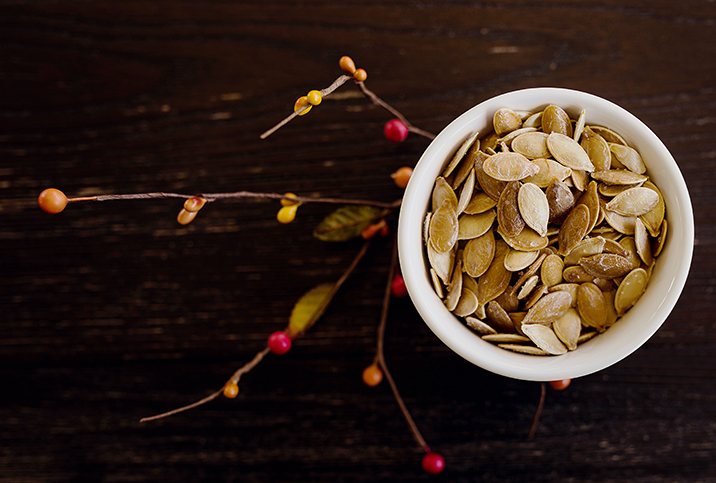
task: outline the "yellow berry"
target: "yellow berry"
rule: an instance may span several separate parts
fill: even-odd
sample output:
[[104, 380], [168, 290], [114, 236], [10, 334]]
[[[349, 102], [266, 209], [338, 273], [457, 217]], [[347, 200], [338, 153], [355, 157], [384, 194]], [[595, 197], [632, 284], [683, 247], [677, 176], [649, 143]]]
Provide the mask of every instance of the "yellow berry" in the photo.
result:
[[353, 75], [354, 79], [359, 82], [364, 82], [367, 78], [367, 72], [363, 69], [357, 69]]
[[298, 111], [305, 106], [309, 106], [308, 107], [297, 115], [302, 116], [306, 114], [311, 110], [313, 106], [309, 104], [307, 97], [308, 96], [303, 96], [298, 99], [297, 100], [294, 106], [294, 112]]
[[339, 59], [339, 65], [342, 70], [348, 74], [353, 75], [356, 70], [355, 64], [351, 57], [344, 56]]
[[187, 199], [184, 204], [184, 210], [191, 212], [197, 212], [203, 207], [207, 200], [203, 198], [193, 197], [194, 198]]
[[38, 203], [41, 209], [46, 212], [52, 214], [57, 214], [64, 210], [68, 202], [68, 200], [64, 193], [57, 189], [53, 188], [49, 188], [42, 191], [38, 198]]
[[316, 90], [312, 90], [306, 95], [308, 103], [314, 106], [316, 106], [320, 104], [322, 100], [322, 95], [320, 91]]
[[298, 207], [299, 206], [294, 204], [289, 206], [284, 206], [278, 211], [277, 218], [278, 221], [283, 224], [287, 224], [292, 222], [295, 218]]
[[[287, 199], [284, 198], [280, 200], [281, 205], [285, 207], [286, 206], [298, 205], [302, 204], [298, 201], [294, 201]], [[283, 195], [290, 198], [296, 198], [298, 197], [294, 193], [288, 192]]]
[[233, 383], [229, 383], [224, 386], [223, 393], [225, 397], [231, 399], [235, 398], [238, 394], [239, 392], [239, 388], [237, 384]]
[[177, 220], [179, 224], [184, 225], [190, 224], [196, 216], [197, 212], [187, 211], [189, 210], [183, 209], [178, 213]]

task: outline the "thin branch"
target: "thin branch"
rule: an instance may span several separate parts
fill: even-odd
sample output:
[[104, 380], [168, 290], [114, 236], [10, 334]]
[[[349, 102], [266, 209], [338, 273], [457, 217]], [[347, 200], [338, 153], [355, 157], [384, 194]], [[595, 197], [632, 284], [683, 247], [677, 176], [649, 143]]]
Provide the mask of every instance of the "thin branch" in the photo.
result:
[[533, 419], [528, 436], [529, 439], [533, 439], [536, 433], [539, 421], [546, 397], [546, 384], [543, 382], [541, 382], [541, 390], [540, 397]]
[[[259, 364], [270, 351], [268, 346], [255, 355], [253, 359], [237, 370], [229, 379], [222, 388], [200, 400], [188, 405], [160, 414], [140, 419], [140, 422], [146, 422], [160, 419], [174, 415], [197, 407], [207, 403], [215, 399], [223, 393], [223, 389], [229, 384], [238, 384], [242, 376], [250, 371]], [[312, 318], [308, 322], [302, 332], [297, 334], [292, 334], [292, 338], [298, 337], [313, 325], [323, 313], [339, 289], [352, 273], [355, 269], [360, 261], [366, 253], [371, 241], [372, 240], [366, 240], [354, 259], [334, 285], [315, 312]]]
[[[260, 139], [265, 139], [272, 134], [309, 108], [309, 106], [303, 106], [302, 108], [292, 113], [283, 120], [267, 131], [260, 135]], [[321, 97], [325, 98], [341, 86], [347, 81], [352, 78], [352, 76], [346, 75], [342, 75], [334, 81], [331, 85], [326, 88], [321, 90]]]
[[412, 418], [400, 394], [386, 363], [384, 355], [384, 337], [391, 297], [391, 289], [397, 263], [397, 243], [394, 242], [393, 252], [383, 302], [380, 323], [378, 331], [377, 350], [377, 359], [389, 384], [402, 413], [416, 441], [427, 452], [431, 451]]
[[435, 135], [429, 132], [416, 127], [411, 123], [407, 119], [404, 115], [383, 100], [365, 86], [364, 82], [356, 82], [356, 84], [364, 95], [367, 98], [375, 105], [383, 108], [387, 110], [405, 124], [409, 131], [431, 140], [435, 138]]
[[397, 200], [390, 203], [370, 200], [356, 199], [324, 198], [316, 198], [300, 196], [291, 197], [277, 193], [267, 193], [243, 191], [229, 193], [218, 193], [196, 194], [192, 195], [163, 192], [158, 192], [127, 194], [116, 194], [69, 198], [68, 202], [91, 201], [108, 201], [123, 200], [154, 199], [173, 198], [188, 199], [196, 197], [204, 198], [209, 202], [213, 202], [218, 200], [256, 198], [259, 199], [285, 199], [305, 203], [351, 204], [356, 205], [366, 205], [389, 209], [393, 209], [400, 206], [401, 200]]

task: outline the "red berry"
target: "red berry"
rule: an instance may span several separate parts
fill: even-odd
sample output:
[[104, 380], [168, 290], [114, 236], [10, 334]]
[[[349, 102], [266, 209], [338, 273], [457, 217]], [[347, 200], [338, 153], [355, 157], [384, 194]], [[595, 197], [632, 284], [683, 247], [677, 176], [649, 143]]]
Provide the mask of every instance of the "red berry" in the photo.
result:
[[400, 274], [395, 274], [392, 284], [391, 288], [393, 296], [400, 298], [405, 298], [408, 294], [404, 279]]
[[370, 387], [374, 387], [378, 385], [382, 382], [383, 377], [383, 373], [377, 364], [373, 364], [366, 367], [362, 374], [362, 379], [365, 384]]
[[290, 350], [292, 343], [290, 337], [286, 333], [281, 331], [277, 331], [270, 335], [268, 342], [268, 346], [271, 352], [278, 355], [282, 355], [286, 353]]
[[380, 230], [380, 235], [385, 238], [386, 237], [389, 235], [390, 231], [390, 229], [388, 225], [386, 223]]
[[402, 142], [407, 138], [409, 131], [407, 127], [400, 119], [394, 119], [387, 122], [384, 128], [384, 134], [387, 139], [394, 142]]
[[436, 475], [442, 472], [445, 467], [445, 463], [444, 459], [440, 454], [432, 452], [428, 452], [425, 456], [422, 461], [422, 467], [425, 472], [432, 475]]
[[552, 388], [556, 390], [563, 390], [567, 388], [570, 384], [571, 383], [571, 379], [566, 379], [562, 380], [550, 381], [549, 383]]
[[68, 202], [67, 197], [61, 191], [54, 188], [49, 188], [42, 191], [38, 198], [38, 203], [41, 209], [46, 212], [52, 214], [57, 214], [64, 210]]

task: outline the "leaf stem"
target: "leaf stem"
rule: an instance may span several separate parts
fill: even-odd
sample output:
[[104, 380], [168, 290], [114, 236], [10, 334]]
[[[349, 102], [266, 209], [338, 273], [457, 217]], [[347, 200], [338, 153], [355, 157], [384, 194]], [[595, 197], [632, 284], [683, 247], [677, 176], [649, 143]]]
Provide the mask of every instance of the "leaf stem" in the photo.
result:
[[388, 279], [385, 290], [377, 341], [377, 360], [380, 365], [389, 384], [396, 400], [412, 434], [416, 441], [426, 452], [430, 452], [428, 445], [417, 427], [408, 410], [399, 392], [396, 384], [389, 370], [385, 360], [384, 351], [384, 341], [391, 296], [391, 288], [397, 264], [397, 240], [394, 239], [394, 244], [391, 263], [388, 273]]

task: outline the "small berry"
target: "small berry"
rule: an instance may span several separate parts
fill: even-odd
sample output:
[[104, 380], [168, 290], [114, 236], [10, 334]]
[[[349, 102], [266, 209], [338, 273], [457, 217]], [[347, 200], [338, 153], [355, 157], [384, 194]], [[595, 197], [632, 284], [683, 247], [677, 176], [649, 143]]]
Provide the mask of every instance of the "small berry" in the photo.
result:
[[[281, 205], [283, 206], [287, 206], [300, 205], [300, 202], [287, 199], [284, 198], [280, 200]], [[293, 193], [289, 192], [288, 192], [283, 195], [290, 198], [295, 198], [298, 196]]]
[[398, 169], [398, 170], [391, 174], [391, 176], [395, 184], [400, 188], [405, 189], [413, 173], [413, 169], [409, 167], [402, 167]]
[[362, 379], [365, 384], [370, 387], [374, 387], [378, 385], [382, 382], [383, 377], [383, 373], [377, 364], [373, 364], [366, 367], [363, 371], [362, 375]]
[[350, 75], [354, 75], [356, 71], [355, 64], [351, 57], [344, 56], [340, 58], [339, 63], [340, 68], [345, 72]]
[[387, 139], [394, 142], [400, 142], [404, 141], [407, 137], [409, 133], [408, 127], [405, 124], [405, 123], [398, 119], [392, 119], [385, 124], [384, 130], [384, 134]]
[[197, 197], [192, 197], [194, 198], [187, 199], [184, 204], [184, 210], [191, 212], [198, 212], [205, 204], [207, 200], [203, 198]]
[[282, 355], [286, 353], [290, 350], [292, 344], [291, 339], [286, 333], [281, 331], [277, 331], [270, 335], [268, 342], [268, 346], [271, 352], [278, 355]]
[[367, 72], [363, 69], [357, 69], [353, 74], [354, 79], [359, 82], [364, 82], [367, 78]]
[[184, 225], [191, 223], [196, 216], [197, 212], [187, 211], [189, 210], [183, 209], [178, 213], [177, 220], [179, 224]]
[[287, 224], [291, 223], [295, 219], [298, 207], [295, 203], [294, 205], [284, 206], [278, 211], [277, 216], [278, 221], [283, 224]]
[[46, 212], [52, 214], [57, 214], [64, 210], [68, 202], [67, 197], [60, 190], [53, 188], [48, 188], [41, 192], [38, 198], [38, 203], [41, 209]]
[[390, 232], [390, 229], [388, 225], [386, 223], [381, 229], [379, 233], [384, 238], [388, 236]]
[[571, 383], [571, 379], [566, 379], [562, 380], [550, 381], [549, 383], [552, 388], [556, 390], [563, 390], [567, 388], [570, 384]]
[[432, 452], [428, 452], [425, 456], [422, 461], [422, 467], [425, 472], [432, 475], [436, 475], [442, 472], [445, 467], [445, 463], [444, 459], [440, 454]]
[[408, 294], [404, 279], [401, 275], [396, 273], [391, 286], [392, 295], [398, 298], [405, 298]]
[[312, 105], [312, 106], [316, 106], [320, 104], [322, 100], [322, 96], [320, 91], [316, 90], [312, 90], [306, 95], [308, 103]]
[[225, 397], [231, 399], [235, 398], [238, 394], [239, 392], [239, 388], [237, 384], [233, 383], [229, 383], [224, 386], [223, 393]]
[[309, 104], [307, 97], [308, 96], [303, 96], [299, 98], [298, 98], [294, 106], [294, 112], [298, 111], [305, 106], [309, 106], [308, 107], [297, 115], [302, 116], [306, 114], [311, 110], [313, 106]]

